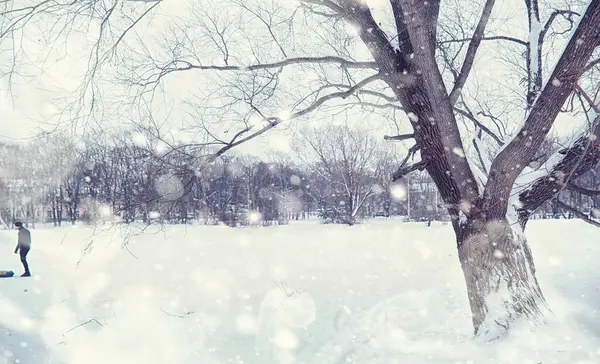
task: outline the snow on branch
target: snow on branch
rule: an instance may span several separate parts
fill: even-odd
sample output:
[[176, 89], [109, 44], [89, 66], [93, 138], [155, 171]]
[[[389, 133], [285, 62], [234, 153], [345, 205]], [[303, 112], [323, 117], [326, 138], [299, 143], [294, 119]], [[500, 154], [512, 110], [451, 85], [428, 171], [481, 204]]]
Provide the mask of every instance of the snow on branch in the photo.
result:
[[589, 132], [581, 136], [574, 142], [572, 146], [562, 153], [557, 153], [553, 159], [558, 161], [549, 173], [541, 177], [534, 181], [530, 188], [520, 193], [519, 198], [520, 205], [518, 210], [521, 221], [526, 222], [529, 215], [546, 202], [558, 194], [565, 188], [572, 189], [573, 184], [569, 183], [590, 170], [600, 162], [600, 116], [597, 116], [593, 123]]
[[[300, 0], [300, 8], [304, 9], [309, 12], [316, 15], [331, 19], [334, 18], [338, 19], [340, 18], [344, 18], [343, 10], [340, 7], [333, 3], [328, 1], [301, 0]], [[318, 7], [325, 7], [332, 12], [327, 12], [319, 10], [318, 11]]]
[[[362, 89], [355, 93], [358, 95], [366, 95], [375, 97], [380, 98], [390, 103], [394, 103], [399, 100], [394, 96], [386, 94], [382, 92], [368, 89]], [[348, 89], [352, 88], [352, 85], [337, 83], [331, 83], [320, 87], [309, 94], [309, 96], [312, 95], [317, 94], [329, 88]], [[400, 106], [394, 105], [399, 108], [401, 108]]]
[[529, 31], [529, 36], [527, 46], [527, 70], [528, 84], [527, 103], [528, 107], [531, 107], [540, 93], [542, 88], [542, 84], [543, 80], [542, 75], [542, 55], [543, 37], [542, 35], [543, 29], [540, 18], [538, 0], [525, 0], [528, 15]]

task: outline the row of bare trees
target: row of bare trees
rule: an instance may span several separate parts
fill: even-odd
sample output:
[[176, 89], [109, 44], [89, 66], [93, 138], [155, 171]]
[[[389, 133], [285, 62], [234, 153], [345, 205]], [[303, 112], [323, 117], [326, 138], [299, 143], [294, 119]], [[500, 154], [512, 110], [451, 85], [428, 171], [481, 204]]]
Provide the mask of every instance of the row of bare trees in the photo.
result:
[[[297, 136], [293, 154], [274, 154], [264, 161], [248, 155], [222, 156], [210, 163], [206, 163], [207, 151], [182, 144], [170, 144], [169, 148], [157, 151], [149, 135], [141, 143], [139, 134], [135, 137], [97, 139], [83, 143], [75, 143], [65, 135], [56, 133], [42, 137], [29, 145], [3, 145], [3, 152], [7, 157], [2, 162], [0, 215], [6, 223], [21, 218], [32, 224], [38, 221], [51, 221], [60, 226], [64, 220], [74, 223], [79, 220], [88, 222], [118, 216], [125, 222], [162, 220], [174, 223], [185, 223], [191, 220], [226, 223], [230, 225], [246, 224], [253, 213], [259, 213], [263, 223], [277, 223], [317, 215], [327, 222], [354, 224], [359, 220], [377, 213], [387, 216], [407, 214], [407, 195], [394, 199], [390, 176], [397, 162], [377, 138], [362, 131], [342, 125], [334, 128], [328, 126], [309, 130]], [[418, 192], [414, 190], [413, 217], [435, 219], [434, 207], [425, 205], [434, 203], [432, 190]], [[424, 176], [421, 180], [415, 179], [413, 183], [432, 187], [431, 181]]]

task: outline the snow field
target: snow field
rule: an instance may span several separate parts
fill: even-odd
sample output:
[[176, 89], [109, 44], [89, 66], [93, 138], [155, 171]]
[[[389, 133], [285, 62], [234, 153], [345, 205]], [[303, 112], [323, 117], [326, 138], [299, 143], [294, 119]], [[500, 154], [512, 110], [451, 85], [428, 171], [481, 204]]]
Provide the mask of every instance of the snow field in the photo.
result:
[[[250, 364], [419, 363], [541, 363], [600, 363], [600, 325], [596, 308], [600, 303], [600, 285], [597, 261], [600, 257], [599, 230], [578, 221], [532, 221], [527, 231], [532, 247], [539, 279], [553, 312], [545, 326], [516, 328], [508, 337], [490, 344], [471, 340], [470, 311], [450, 225], [426, 225], [385, 219], [352, 227], [303, 222], [278, 227], [233, 229], [226, 227], [188, 226], [151, 227], [142, 232], [130, 227], [76, 227], [32, 229], [34, 243], [29, 259], [34, 277], [0, 279], [0, 363], [42, 364], [47, 363], [91, 364], [110, 363], [246, 363]], [[18, 257], [13, 254], [16, 232], [0, 231], [0, 267], [22, 273]]]

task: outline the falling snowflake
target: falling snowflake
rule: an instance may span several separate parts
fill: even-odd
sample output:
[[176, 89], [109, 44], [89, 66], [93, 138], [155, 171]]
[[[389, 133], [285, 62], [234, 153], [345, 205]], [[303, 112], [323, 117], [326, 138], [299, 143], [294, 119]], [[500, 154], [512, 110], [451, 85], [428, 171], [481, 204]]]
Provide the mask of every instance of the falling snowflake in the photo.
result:
[[380, 194], [384, 192], [385, 191], [383, 187], [382, 186], [378, 184], [374, 184], [371, 189], [372, 189], [373, 193], [378, 194]]
[[465, 154], [462, 148], [458, 147], [456, 147], [452, 150], [454, 154], [462, 158], [465, 158]]
[[405, 186], [401, 184], [395, 184], [390, 188], [390, 192], [393, 199], [398, 200], [405, 200], [407, 197], [407, 190]]
[[255, 318], [251, 315], [247, 313], [243, 313], [237, 317], [236, 322], [236, 327], [237, 331], [243, 334], [248, 334], [250, 335], [256, 333], [257, 327], [257, 323]]
[[99, 209], [99, 212], [102, 217], [108, 217], [112, 215], [112, 210], [110, 206], [106, 205], [102, 205]]
[[252, 212], [248, 214], [248, 221], [253, 224], [257, 224], [261, 222], [262, 220], [262, 214], [259, 212]]
[[550, 256], [548, 260], [551, 266], [560, 266], [562, 263], [560, 259], [560, 258], [553, 256], [551, 258]]
[[296, 175], [292, 175], [290, 178], [290, 183], [292, 183], [294, 185], [300, 185], [301, 181], [301, 179], [300, 177]]
[[497, 259], [503, 259], [505, 256], [503, 252], [497, 249], [494, 252], [494, 257]]
[[134, 133], [132, 136], [132, 142], [136, 145], [142, 147], [147, 145], [148, 141], [145, 135], [141, 133]]
[[472, 206], [472, 205], [469, 201], [463, 200], [461, 200], [459, 207], [461, 212], [466, 213], [464, 214], [469, 214], [471, 210]]
[[410, 120], [414, 122], [418, 122], [419, 120], [418, 116], [412, 112], [408, 112], [407, 115]]
[[359, 28], [350, 24], [349, 23], [346, 27], [346, 33], [351, 37], [355, 37], [359, 35]]
[[281, 111], [277, 116], [281, 121], [285, 121], [290, 120], [290, 119], [292, 115], [290, 111]]
[[156, 190], [162, 198], [169, 201], [173, 201], [178, 199], [182, 197], [184, 193], [184, 187], [181, 181], [175, 176], [171, 174], [165, 174], [157, 178], [155, 185]]
[[281, 328], [275, 335], [273, 339], [274, 344], [280, 348], [289, 350], [294, 349], [298, 346], [299, 341], [296, 335], [290, 330], [286, 328]]

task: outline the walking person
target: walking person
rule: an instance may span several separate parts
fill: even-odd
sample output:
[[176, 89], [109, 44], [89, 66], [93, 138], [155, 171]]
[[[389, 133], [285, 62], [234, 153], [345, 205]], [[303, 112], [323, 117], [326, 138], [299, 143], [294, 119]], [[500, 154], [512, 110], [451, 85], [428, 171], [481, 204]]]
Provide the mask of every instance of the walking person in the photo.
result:
[[20, 253], [20, 258], [22, 263], [25, 270], [24, 274], [21, 275], [21, 277], [27, 277], [31, 276], [29, 268], [26, 257], [31, 247], [31, 234], [29, 230], [23, 226], [22, 222], [16, 222], [15, 226], [18, 231], [18, 243], [16, 248], [14, 252], [15, 254]]

